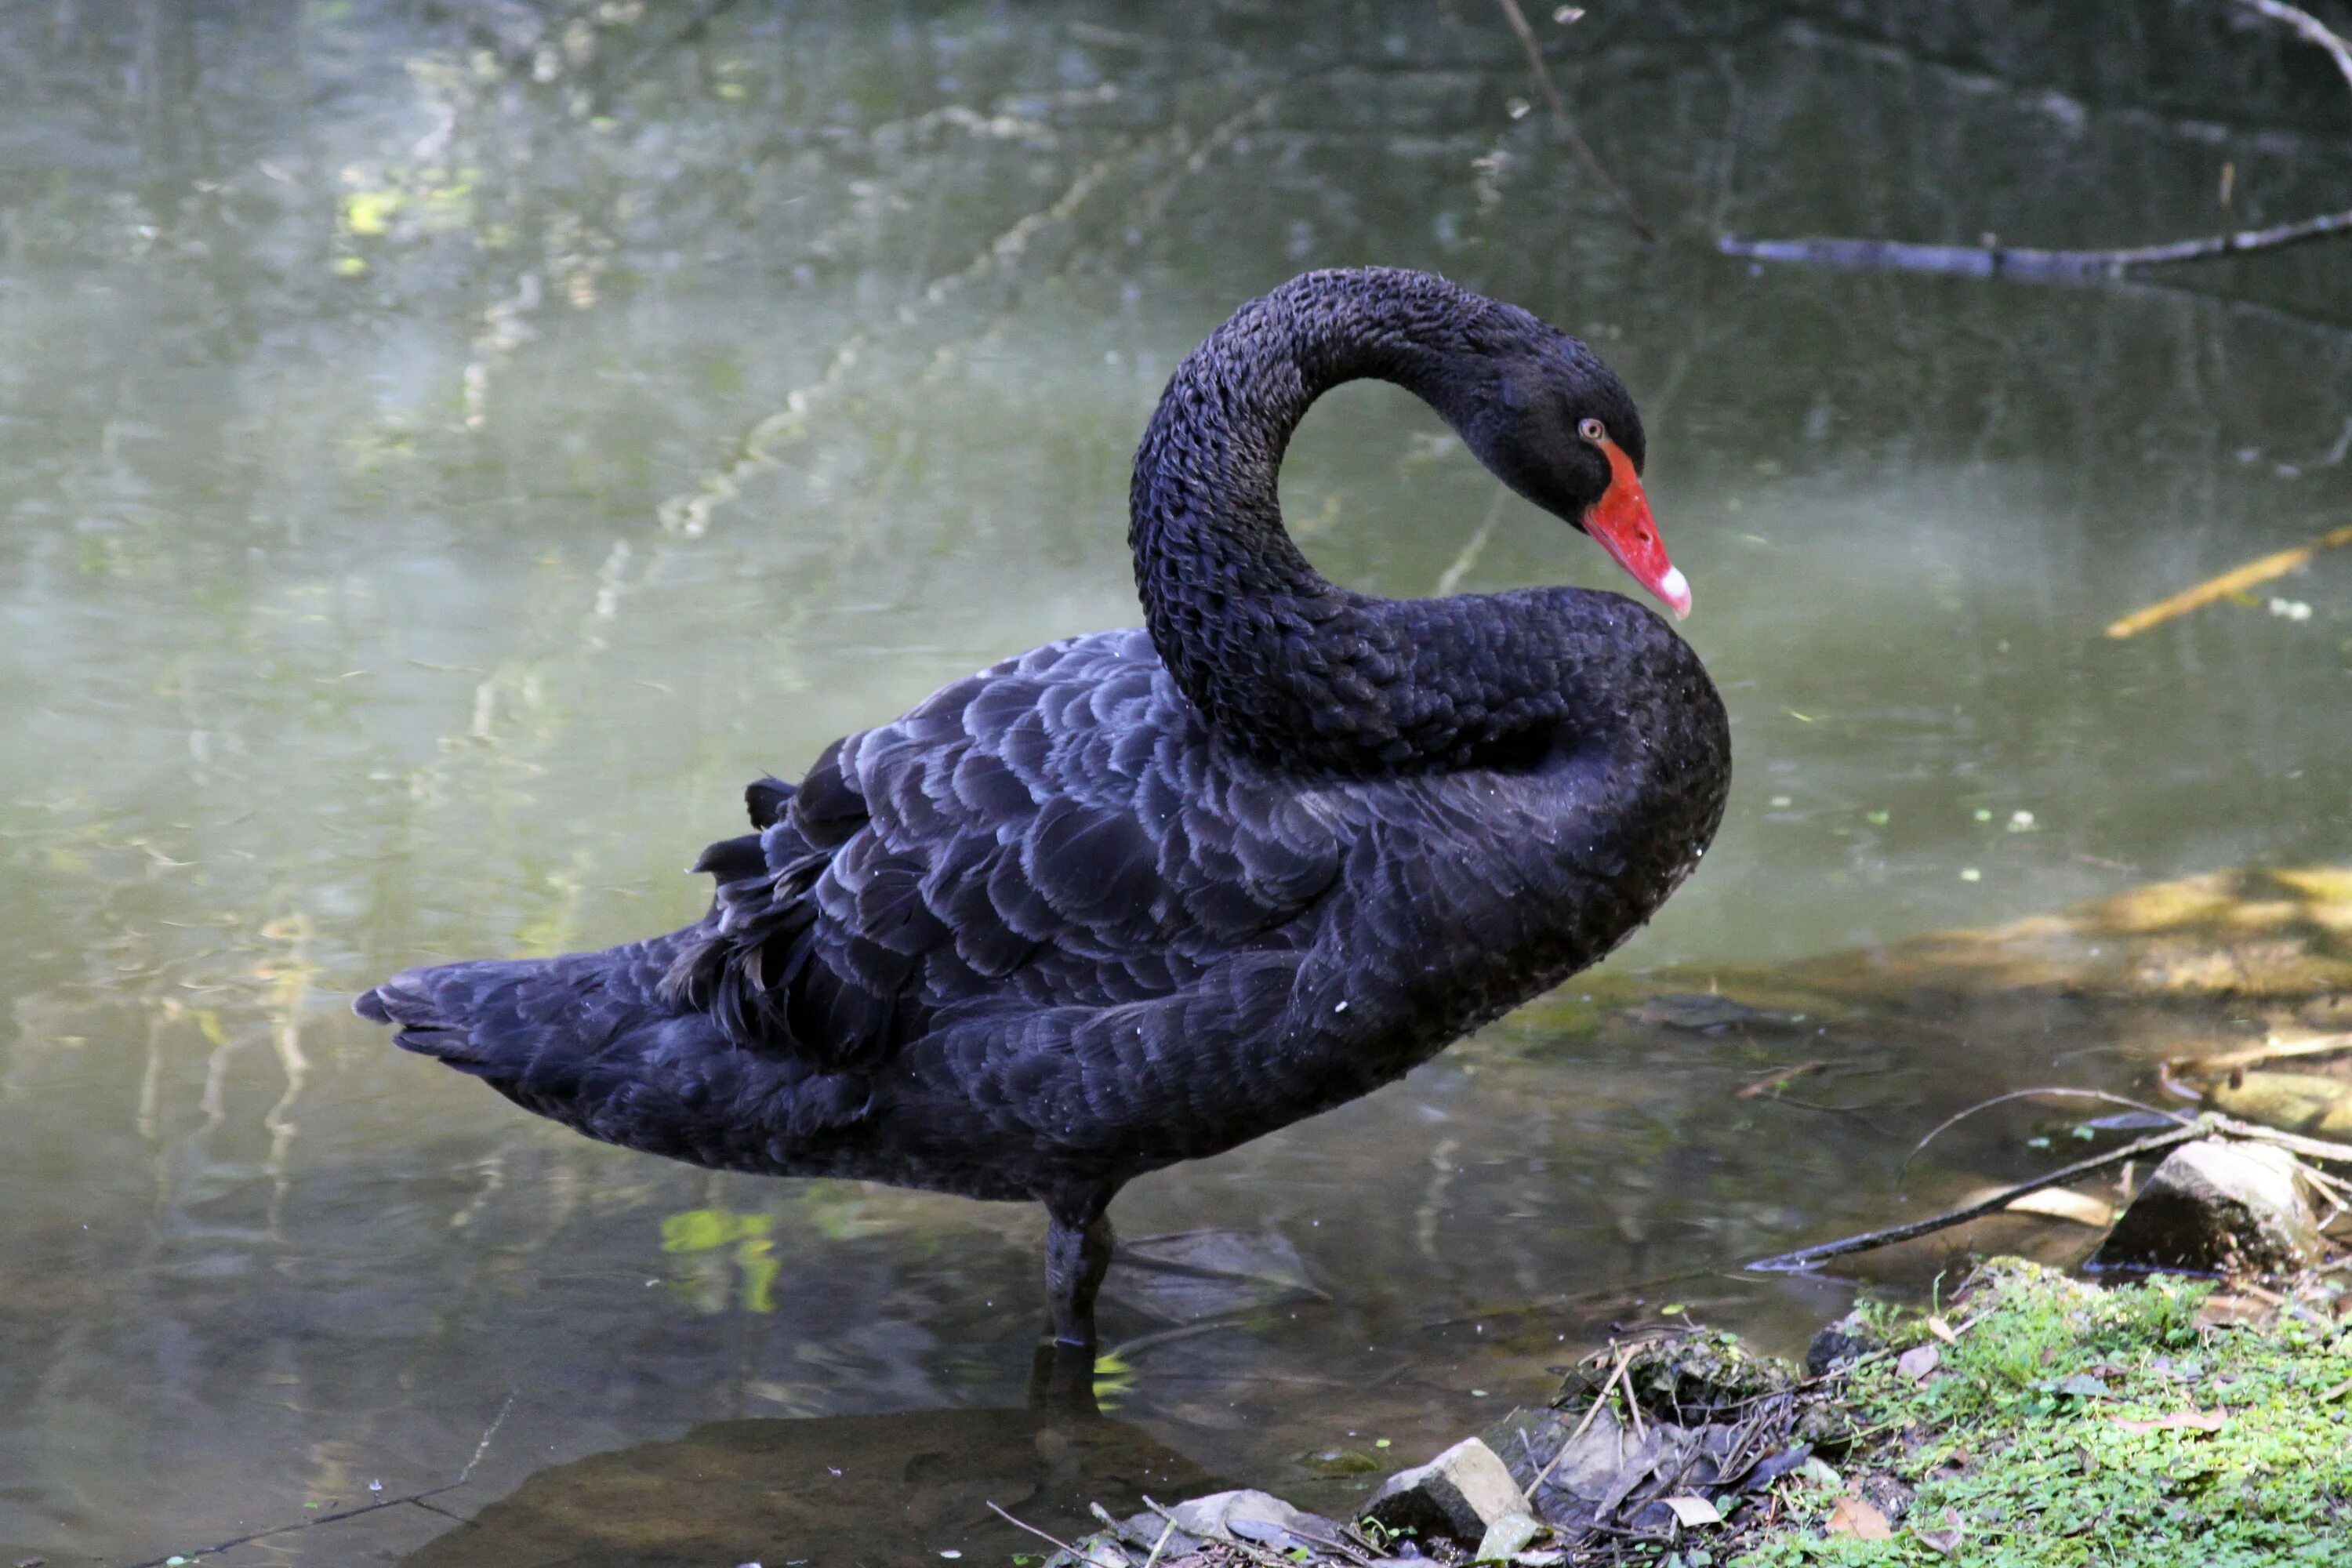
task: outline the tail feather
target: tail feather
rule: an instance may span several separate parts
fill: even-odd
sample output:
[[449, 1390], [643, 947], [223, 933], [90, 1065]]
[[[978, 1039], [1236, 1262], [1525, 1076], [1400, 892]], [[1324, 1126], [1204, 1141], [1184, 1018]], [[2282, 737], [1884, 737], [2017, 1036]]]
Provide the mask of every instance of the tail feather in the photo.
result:
[[556, 980], [547, 961], [493, 961], [447, 964], [406, 970], [355, 998], [352, 1009], [361, 1016], [395, 1027], [395, 1044], [477, 1077], [519, 1080], [528, 1073], [547, 1045], [543, 1030], [529, 1027], [530, 1016], [548, 1010], [530, 1004], [527, 993]]
[[660, 982], [688, 931], [608, 950], [546, 959], [475, 961], [415, 968], [393, 976], [353, 1000], [358, 1016], [395, 1027], [397, 1045], [487, 1079], [529, 1080], [544, 1091], [558, 1092], [596, 1060], [608, 1044], [675, 1017], [677, 1011], [659, 995]]
[[520, 1106], [604, 1141], [721, 1168], [772, 1168], [779, 1139], [790, 1142], [856, 1122], [871, 1111], [874, 1089], [866, 1074], [830, 1072], [821, 1064], [735, 1047], [707, 1012], [663, 994], [662, 977], [704, 931], [691, 927], [664, 937], [601, 952], [547, 959], [459, 963], [404, 971], [353, 1000], [358, 1016], [394, 1027], [397, 1045], [482, 1080]]

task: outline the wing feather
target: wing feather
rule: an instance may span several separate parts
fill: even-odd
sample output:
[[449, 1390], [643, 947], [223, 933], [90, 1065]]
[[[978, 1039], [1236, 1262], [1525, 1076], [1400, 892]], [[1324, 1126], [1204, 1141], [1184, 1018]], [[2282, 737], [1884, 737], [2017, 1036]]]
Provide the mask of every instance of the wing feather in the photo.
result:
[[[1329, 889], [1345, 861], [1347, 839], [1297, 786], [1224, 752], [1177, 691], [1140, 633], [1119, 631], [1051, 645], [942, 689], [901, 719], [830, 745], [796, 788], [763, 780], [749, 795], [757, 836], [715, 844], [698, 864], [719, 879], [714, 907], [669, 972], [672, 994], [709, 1011], [738, 1046], [793, 1056], [824, 1068], [870, 1068], [892, 1058], [945, 1010], [1043, 1003], [1113, 1008], [1179, 995], [1236, 944], [1269, 941]], [[1023, 1068], [1052, 1082], [1055, 1068]], [[1141, 1037], [1117, 1051], [1149, 1052]]]

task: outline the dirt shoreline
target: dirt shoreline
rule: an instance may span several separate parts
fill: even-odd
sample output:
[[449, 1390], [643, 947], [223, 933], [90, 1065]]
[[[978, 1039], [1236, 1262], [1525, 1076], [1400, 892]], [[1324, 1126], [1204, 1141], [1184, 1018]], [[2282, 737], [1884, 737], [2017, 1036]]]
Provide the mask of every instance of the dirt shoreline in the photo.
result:
[[1943, 1301], [1911, 1309], [1867, 1300], [1817, 1338], [1802, 1369], [1753, 1354], [1732, 1335], [1692, 1325], [1612, 1345], [1578, 1365], [1547, 1408], [1514, 1411], [1482, 1433], [1369, 1492], [1355, 1519], [1316, 1517], [1257, 1491], [1167, 1500], [1055, 1553], [1049, 1568], [1208, 1568], [1498, 1562], [1520, 1567], [1795, 1568], [1806, 1564], [2352, 1564], [2352, 1290], [2344, 1262], [2255, 1285], [2166, 1276], [2105, 1288], [2022, 1259], [1994, 1259]]

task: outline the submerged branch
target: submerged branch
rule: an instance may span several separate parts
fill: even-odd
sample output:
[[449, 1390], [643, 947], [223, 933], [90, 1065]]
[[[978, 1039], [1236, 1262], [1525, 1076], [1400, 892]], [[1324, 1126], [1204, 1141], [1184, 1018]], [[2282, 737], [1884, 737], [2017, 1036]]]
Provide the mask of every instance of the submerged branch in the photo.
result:
[[[2091, 281], [2122, 277], [2135, 270], [2273, 250], [2352, 233], [2352, 208], [2263, 227], [2226, 231], [2189, 239], [2134, 247], [2098, 248], [2039, 248], [1997, 245], [1957, 246], [1843, 237], [1750, 240], [1726, 234], [1717, 240], [1720, 253], [1756, 260], [1803, 264], [1851, 270], [1894, 270], [1962, 277], [2001, 277], [2037, 281]], [[2232, 4], [2288, 26], [2306, 41], [2326, 49], [2352, 86], [2352, 45], [2315, 17], [2284, 0], [2227, 0]]]
[[2116, 620], [2105, 629], [2106, 637], [2123, 640], [2219, 600], [2223, 599], [2278, 577], [2306, 564], [2322, 550], [2352, 544], [2352, 525], [2336, 529], [2307, 543], [2252, 561]]
[[1563, 133], [1580, 166], [1616, 206], [1624, 224], [1645, 243], [1655, 243], [1657, 237], [1641, 216], [1630, 196], [1612, 177], [1577, 127], [1546, 63], [1540, 45], [1517, 0], [1497, 0], [1505, 16], [1527, 57], [1530, 74], [1556, 127]]
[[515, 1404], [516, 1394], [510, 1391], [498, 1412], [480, 1436], [474, 1453], [456, 1478], [442, 1484], [397, 1496], [381, 1497], [352, 1508], [256, 1531], [218, 1543], [135, 1563], [132, 1568], [166, 1568], [167, 1564], [191, 1563], [251, 1543], [404, 1506], [415, 1505], [437, 1512], [446, 1511], [431, 1506], [430, 1500], [465, 1486], [469, 1480]]
[[2003, 277], [2039, 281], [2091, 280], [2121, 276], [2136, 268], [2177, 264], [2276, 249], [2352, 232], [2352, 208], [2262, 228], [2230, 231], [2192, 239], [2139, 247], [2095, 249], [2055, 249], [1998, 246], [1956, 246], [1849, 238], [1748, 240], [1728, 235], [1718, 237], [1717, 247], [1722, 254], [1759, 260], [1806, 264], [1846, 270], [1897, 270], [1964, 277]]

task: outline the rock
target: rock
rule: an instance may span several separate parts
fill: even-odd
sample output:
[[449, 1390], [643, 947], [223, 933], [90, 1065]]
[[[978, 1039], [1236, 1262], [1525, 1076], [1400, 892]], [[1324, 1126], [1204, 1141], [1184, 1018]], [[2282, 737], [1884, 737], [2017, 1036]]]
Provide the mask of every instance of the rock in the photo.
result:
[[1527, 1511], [1519, 1511], [1506, 1515], [1490, 1525], [1482, 1537], [1474, 1553], [1474, 1561], [1481, 1563], [1500, 1562], [1513, 1557], [1542, 1533], [1545, 1527]]
[[1809, 1376], [1817, 1378], [1885, 1348], [1885, 1342], [1872, 1328], [1864, 1315], [1855, 1311], [1816, 1332], [1806, 1352], [1805, 1369]]
[[1824, 1400], [1807, 1404], [1801, 1410], [1791, 1436], [1798, 1443], [1811, 1447], [1843, 1451], [1853, 1442], [1858, 1429], [1852, 1415], [1831, 1401]]
[[1501, 1458], [1522, 1490], [1533, 1485], [1542, 1464], [1552, 1457], [1566, 1439], [1573, 1422], [1553, 1409], [1516, 1406], [1477, 1435]]
[[2291, 1155], [2267, 1145], [2208, 1140], [2178, 1148], [2158, 1167], [2087, 1265], [2095, 1269], [2175, 1269], [2203, 1273], [2275, 1272], [2304, 1267], [2316, 1260], [2320, 1248], [2317, 1223]]
[[1890, 1476], [1873, 1474], [1863, 1478], [1855, 1489], [1861, 1498], [1872, 1505], [1890, 1522], [1899, 1522], [1909, 1510], [1916, 1495], [1913, 1490]]
[[1311, 1451], [1300, 1457], [1299, 1464], [1311, 1474], [1322, 1479], [1339, 1479], [1372, 1473], [1381, 1467], [1370, 1454], [1340, 1446]]
[[1468, 1548], [1477, 1545], [1496, 1522], [1527, 1508], [1525, 1496], [1498, 1456], [1481, 1440], [1473, 1436], [1458, 1443], [1423, 1466], [1397, 1473], [1381, 1487], [1362, 1511], [1390, 1531], [1414, 1530], [1425, 1535], [1444, 1535]]

